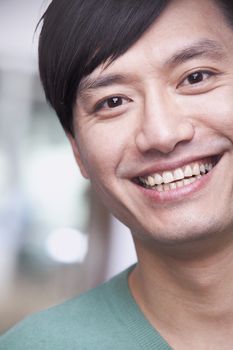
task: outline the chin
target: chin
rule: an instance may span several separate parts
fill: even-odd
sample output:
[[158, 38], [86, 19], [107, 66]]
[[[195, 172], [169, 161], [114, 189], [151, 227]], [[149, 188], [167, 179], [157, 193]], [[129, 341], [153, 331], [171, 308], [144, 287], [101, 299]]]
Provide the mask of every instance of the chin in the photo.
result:
[[196, 246], [201, 245], [206, 248], [216, 241], [218, 245], [219, 239], [224, 242], [224, 237], [228, 237], [233, 239], [233, 222], [228, 225], [223, 225], [222, 223], [211, 220], [211, 221], [203, 223], [204, 222], [193, 223], [189, 222], [189, 225], [186, 226], [177, 224], [176, 226], [172, 225], [166, 227], [162, 229], [158, 228], [157, 230], [151, 229], [137, 230], [133, 232], [137, 242], [139, 240], [153, 247], [157, 246], [161, 248], [164, 247], [174, 247], [178, 248], [185, 249], [189, 246], [189, 249]]

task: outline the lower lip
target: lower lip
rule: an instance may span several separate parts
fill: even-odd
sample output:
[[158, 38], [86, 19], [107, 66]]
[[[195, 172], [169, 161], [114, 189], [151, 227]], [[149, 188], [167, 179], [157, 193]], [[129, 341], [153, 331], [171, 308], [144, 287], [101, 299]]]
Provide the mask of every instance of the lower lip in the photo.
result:
[[215, 171], [215, 168], [219, 165], [217, 164], [216, 164], [209, 173], [208, 173], [204, 175], [199, 179], [192, 183], [179, 188], [172, 190], [160, 192], [156, 190], [144, 188], [144, 187], [137, 185], [137, 186], [143, 194], [150, 198], [154, 201], [160, 203], [165, 203], [177, 201], [180, 201], [186, 198], [194, 195], [205, 187], [209, 182]]

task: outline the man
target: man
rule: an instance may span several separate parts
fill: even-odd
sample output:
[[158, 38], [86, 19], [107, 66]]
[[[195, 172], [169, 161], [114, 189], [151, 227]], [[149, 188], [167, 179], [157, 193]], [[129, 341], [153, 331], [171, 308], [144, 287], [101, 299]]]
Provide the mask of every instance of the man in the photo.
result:
[[31, 317], [3, 336], [0, 342], [0, 350], [97, 349], [172, 349], [233, 349], [233, 339], [233, 155], [233, 5], [231, 1], [210, 0], [200, 1], [190, 0], [152, 1], [128, 0], [123, 1], [111, 0], [53, 0], [44, 16], [39, 48], [41, 77], [47, 98], [58, 114], [72, 145], [75, 157], [83, 175], [91, 181], [92, 185], [111, 212], [131, 229], [138, 256], [138, 263], [106, 284], [62, 305]]

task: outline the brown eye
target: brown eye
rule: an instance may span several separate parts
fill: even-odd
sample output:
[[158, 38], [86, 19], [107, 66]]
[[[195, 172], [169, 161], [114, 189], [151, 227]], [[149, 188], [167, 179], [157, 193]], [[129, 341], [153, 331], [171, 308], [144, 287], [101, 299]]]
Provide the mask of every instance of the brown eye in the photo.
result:
[[187, 79], [189, 83], [189, 84], [193, 85], [192, 84], [200, 83], [202, 80], [203, 82], [204, 76], [203, 72], [196, 72], [191, 74], [190, 74]]
[[119, 106], [122, 105], [123, 101], [122, 102], [122, 97], [111, 97], [113, 98], [109, 98], [105, 103], [105, 106], [106, 104], [108, 108], [114, 108]]
[[102, 110], [108, 110], [113, 109], [117, 107], [119, 107], [127, 103], [131, 102], [131, 99], [128, 98], [124, 96], [125, 97], [119, 96], [113, 96], [108, 98], [107, 98], [102, 101], [98, 103], [97, 104], [94, 109], [95, 112]]
[[180, 86], [188, 86], [198, 84], [203, 82], [207, 80], [212, 77], [216, 73], [209, 71], [196, 71], [190, 74], [181, 82]]

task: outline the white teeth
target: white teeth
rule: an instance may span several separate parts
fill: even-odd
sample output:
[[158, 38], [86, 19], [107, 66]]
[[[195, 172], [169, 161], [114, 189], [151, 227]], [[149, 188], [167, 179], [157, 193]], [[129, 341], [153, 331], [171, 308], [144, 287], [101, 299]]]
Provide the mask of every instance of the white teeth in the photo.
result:
[[195, 163], [193, 166], [193, 172], [192, 170], [193, 174], [194, 175], [200, 175], [200, 168], [198, 163]]
[[199, 175], [198, 176], [192, 177], [191, 178], [182, 180], [168, 184], [160, 185], [156, 186], [157, 191], [162, 192], [171, 190], [175, 190], [176, 188], [180, 188], [195, 182], [196, 180], [201, 178], [203, 176]]
[[169, 186], [171, 190], [173, 190], [177, 188], [177, 186], [175, 182], [171, 183], [170, 182]]
[[184, 186], [184, 182], [185, 181], [181, 180], [177, 182], [177, 187], [179, 188]]
[[183, 179], [185, 176], [183, 170], [180, 168], [177, 169], [173, 172], [174, 176], [174, 180], [177, 180], [175, 181]]
[[161, 185], [163, 182], [163, 177], [161, 175], [157, 174], [154, 175], [154, 180], [156, 185]]
[[144, 177], [139, 177], [140, 182], [145, 185], [152, 188], [156, 189], [160, 192], [164, 191], [173, 190], [178, 187], [182, 187], [192, 183], [208, 172], [215, 166], [211, 163], [200, 164], [196, 162], [192, 164], [184, 166], [183, 168], [178, 168], [173, 171], [165, 171], [161, 174], [157, 173]]
[[193, 183], [202, 177], [202, 175], [193, 176], [193, 177], [182, 179], [184, 180], [178, 180], [180, 181], [164, 184], [162, 184], [154, 186], [154, 190], [155, 189], [159, 192], [165, 192], [186, 186], [187, 185], [189, 185]]
[[156, 186], [157, 191], [162, 192], [163, 192], [163, 185], [160, 185]]
[[165, 184], [169, 183], [174, 181], [174, 180], [173, 176], [171, 172], [163, 172], [162, 177]]
[[187, 165], [186, 167], [185, 165], [184, 172], [185, 177], [189, 177], [193, 176], [193, 174], [192, 169], [190, 165]]
[[205, 166], [206, 165], [202, 164], [200, 166], [200, 172], [203, 174], [205, 174], [206, 171]]
[[184, 180], [184, 185], [187, 185], [191, 183], [190, 179], [184, 179], [183, 182]]
[[163, 185], [164, 191], [169, 191], [170, 189], [170, 188], [169, 184], [165, 184]]
[[210, 163], [211, 164], [205, 164], [205, 168], [208, 172], [209, 171], [213, 168], [213, 165]]
[[148, 179], [149, 184], [152, 188], [155, 184], [154, 177], [150, 176], [149, 175]]

